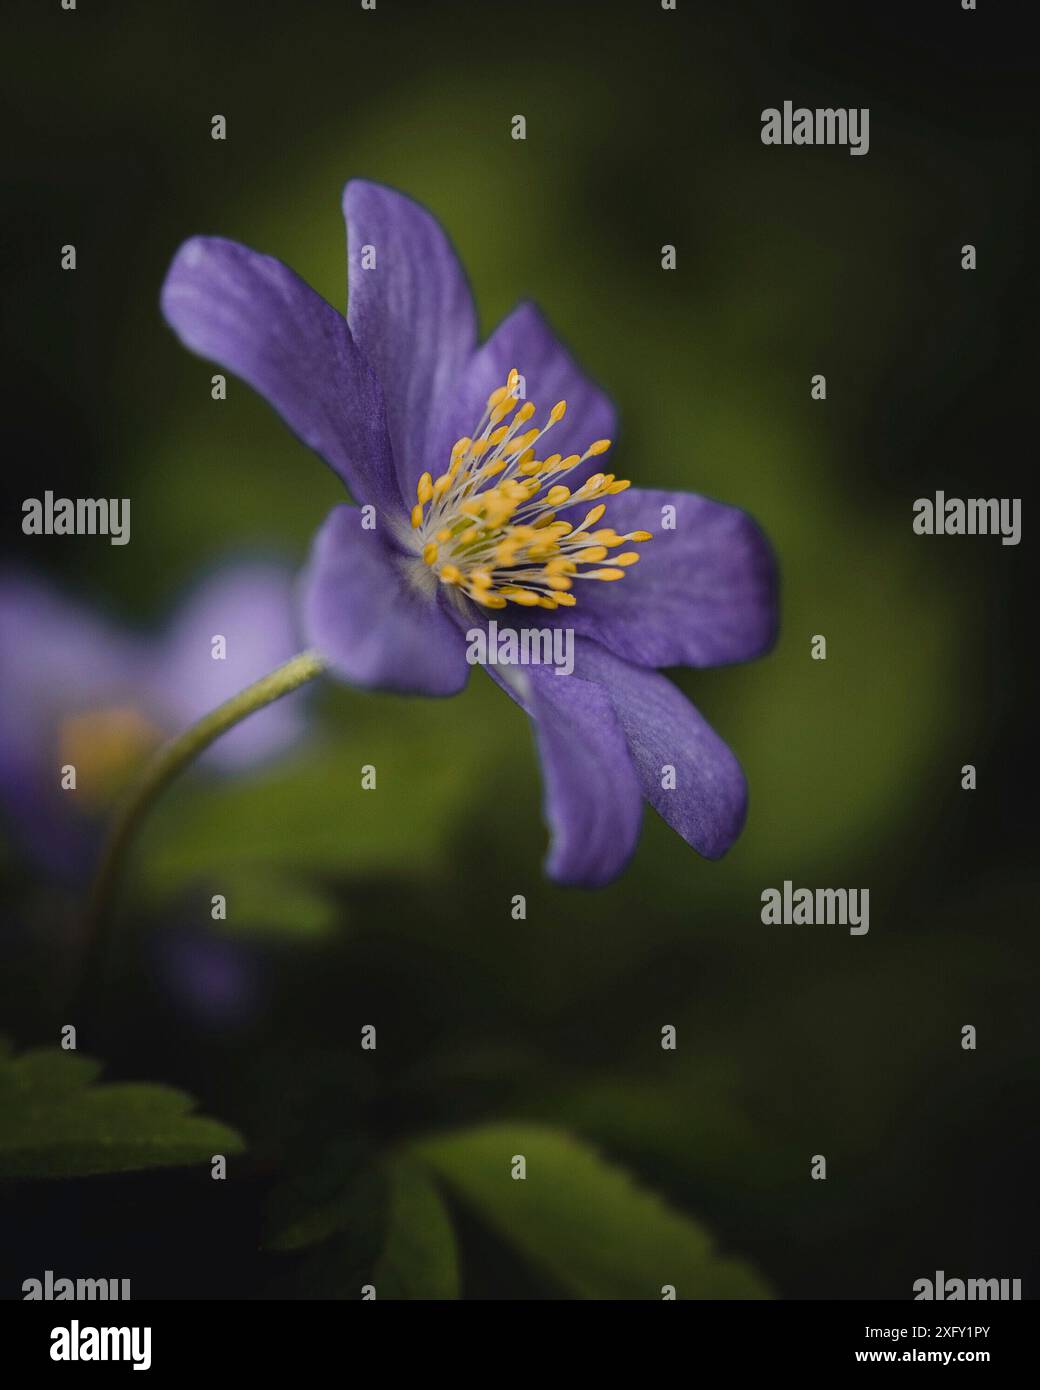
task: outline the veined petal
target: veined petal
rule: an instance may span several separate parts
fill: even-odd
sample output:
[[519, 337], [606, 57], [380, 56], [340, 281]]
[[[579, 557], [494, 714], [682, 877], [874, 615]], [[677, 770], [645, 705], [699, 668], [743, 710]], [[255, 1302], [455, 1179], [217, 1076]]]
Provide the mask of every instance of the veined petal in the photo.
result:
[[489, 673], [532, 718], [543, 775], [545, 816], [552, 838], [545, 871], [558, 883], [596, 888], [615, 878], [626, 865], [637, 844], [642, 814], [642, 798], [622, 727], [605, 692], [593, 683], [572, 676], [558, 677], [550, 667], [488, 667]]
[[[743, 826], [747, 807], [746, 781], [735, 755], [678, 688], [666, 676], [622, 660], [596, 643], [578, 638], [575, 642], [575, 671], [585, 680], [594, 681], [607, 693], [623, 730], [644, 797], [673, 829], [704, 857], [714, 859], [722, 856], [736, 840]], [[675, 788], [664, 787], [667, 766], [675, 769]]]
[[[653, 538], [639, 546], [640, 561], [628, 569], [622, 581], [608, 584], [586, 583], [576, 586], [577, 604], [558, 617], [558, 622], [592, 638], [625, 659], [646, 667], [686, 666], [707, 667], [749, 660], [765, 653], [775, 641], [779, 621], [777, 567], [770, 546], [753, 520], [744, 511], [695, 494], [632, 488], [609, 499], [601, 524], [622, 535], [648, 530]], [[665, 507], [674, 507], [674, 529], [665, 529]]]
[[361, 512], [343, 504], [329, 514], [316, 536], [303, 588], [303, 617], [308, 643], [323, 652], [335, 672], [348, 682], [368, 688], [435, 696], [455, 694], [463, 688], [468, 676], [464, 639], [458, 625], [441, 610], [434, 592], [421, 590], [409, 580], [405, 565], [422, 566], [387, 546], [376, 530], [363, 530]]
[[382, 391], [340, 314], [280, 261], [222, 238], [195, 237], [180, 247], [167, 275], [161, 297], [163, 313], [186, 347], [239, 375], [277, 410], [291, 430], [333, 468], [357, 500], [399, 513], [404, 508], [395, 482]]
[[447, 235], [432, 214], [406, 196], [375, 183], [357, 179], [347, 183], [342, 200], [348, 240], [348, 322], [353, 335], [379, 379], [384, 394], [400, 491], [410, 506], [414, 501], [417, 481], [426, 467], [430, 422], [437, 403], [449, 395], [476, 342], [476, 314], [467, 279]]

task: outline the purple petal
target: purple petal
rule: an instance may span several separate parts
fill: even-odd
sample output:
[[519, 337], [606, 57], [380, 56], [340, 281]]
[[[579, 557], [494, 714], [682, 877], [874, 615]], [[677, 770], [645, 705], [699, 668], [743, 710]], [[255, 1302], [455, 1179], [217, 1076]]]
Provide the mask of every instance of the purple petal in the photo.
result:
[[[607, 693], [624, 731], [643, 794], [663, 819], [703, 856], [713, 859], [722, 856], [738, 837], [746, 817], [747, 791], [745, 779], [736, 757], [688, 700], [664, 675], [626, 662], [591, 641], [575, 640], [575, 670], [585, 679], [599, 683]], [[662, 787], [669, 766], [675, 769], [675, 789]]]
[[[279, 566], [255, 562], [228, 567], [207, 580], [180, 607], [166, 636], [158, 643], [148, 681], [155, 701], [166, 713], [167, 727], [179, 732], [296, 654], [303, 644], [297, 629], [293, 574]], [[300, 690], [253, 714], [222, 737], [208, 751], [205, 759], [213, 765], [230, 769], [276, 754], [300, 735], [304, 722], [305, 690]], [[225, 656], [214, 660], [212, 639], [223, 636]]]
[[331, 511], [316, 536], [303, 589], [304, 624], [309, 643], [324, 653], [334, 671], [351, 684], [391, 691], [432, 695], [452, 695], [463, 689], [469, 672], [461, 630], [440, 608], [432, 574], [420, 560], [387, 547], [376, 530], [363, 530], [361, 512], [344, 504]]
[[352, 338], [344, 318], [281, 262], [225, 239], [197, 237], [186, 242], [176, 254], [163, 287], [161, 301], [166, 318], [187, 348], [241, 376], [277, 410], [291, 430], [334, 469], [358, 501], [399, 512], [402, 506], [394, 478], [381, 388]]
[[[439, 417], [434, 448], [425, 465], [435, 476], [447, 466], [453, 444], [461, 437], [471, 435], [483, 415], [490, 393], [505, 384], [509, 371], [515, 367], [525, 379], [526, 399], [538, 405], [530, 427], [545, 425], [550, 408], [562, 399], [568, 403], [565, 418], [554, 426], [539, 448], [539, 458], [551, 453], [581, 455], [595, 440], [616, 438], [616, 413], [612, 402], [583, 372], [534, 305], [523, 302], [505, 319], [472, 357]], [[567, 475], [565, 483], [572, 488], [595, 471], [609, 471], [609, 455], [596, 457]]]
[[552, 840], [545, 868], [550, 877], [565, 885], [600, 887], [621, 873], [636, 847], [642, 816], [642, 799], [623, 731], [606, 692], [593, 683], [571, 676], [557, 676], [551, 667], [488, 667], [489, 673], [532, 717], [541, 764], [544, 786], [544, 812]]
[[[452, 389], [476, 342], [476, 314], [465, 274], [446, 234], [431, 213], [398, 192], [364, 180], [348, 182], [342, 199], [348, 239], [348, 321], [352, 334], [378, 377], [384, 394], [400, 491], [409, 507], [414, 503], [417, 480], [427, 466], [439, 472], [447, 467], [447, 457], [435, 466], [427, 461], [431, 417]], [[375, 267], [365, 269], [365, 260], [374, 253]]]
[[86, 788], [60, 789], [64, 720], [102, 708], [135, 708], [150, 721], [156, 714], [140, 697], [141, 678], [146, 667], [144, 647], [93, 612], [71, 601], [46, 584], [25, 575], [5, 575], [0, 583], [0, 805], [17, 841], [56, 876], [74, 878], [87, 870], [98, 837], [97, 810]]
[[[606, 513], [598, 524], [624, 534], [641, 529], [652, 533], [653, 540], [631, 547], [619, 547], [615, 555], [634, 547], [642, 556], [620, 581], [575, 583], [576, 606], [566, 610], [557, 621], [597, 641], [628, 660], [649, 667], [681, 666], [706, 667], [749, 660], [766, 652], [775, 640], [778, 623], [778, 581], [775, 560], [762, 532], [745, 512], [694, 494], [633, 488], [606, 500]], [[662, 508], [675, 507], [675, 530], [662, 529]]]

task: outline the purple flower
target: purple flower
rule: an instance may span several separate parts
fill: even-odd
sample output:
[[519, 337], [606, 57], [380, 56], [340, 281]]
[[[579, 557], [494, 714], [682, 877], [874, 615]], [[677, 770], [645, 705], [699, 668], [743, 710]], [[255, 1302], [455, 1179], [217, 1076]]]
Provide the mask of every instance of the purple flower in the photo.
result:
[[[25, 574], [7, 575], [0, 580], [0, 802], [13, 834], [34, 858], [56, 875], [77, 878], [88, 869], [114, 798], [152, 750], [298, 650], [291, 578], [282, 568], [252, 561], [218, 572], [198, 587], [177, 610], [163, 635], [156, 639], [122, 630], [92, 610], [61, 595], [49, 585]], [[301, 731], [302, 714], [296, 696], [257, 713], [216, 743], [205, 756], [211, 766], [228, 771], [279, 752]], [[62, 768], [75, 767], [76, 788], [62, 789]], [[214, 659], [214, 637], [225, 639], [225, 658]]]
[[175, 919], [164, 923], [148, 934], [144, 958], [156, 990], [165, 995], [193, 1026], [225, 1032], [249, 1026], [269, 997], [270, 963], [260, 950], [240, 939], [228, 939], [196, 923]]
[[[532, 718], [541, 758], [552, 843], [547, 869], [560, 882], [602, 884], [620, 872], [636, 845], [644, 797], [701, 855], [720, 857], [739, 834], [746, 811], [746, 783], [733, 753], [657, 667], [708, 666], [752, 659], [772, 645], [777, 625], [776, 572], [767, 542], [744, 512], [695, 495], [634, 489], [601, 468], [616, 423], [611, 402], [581, 371], [533, 305], [523, 303], [479, 346], [474, 305], [463, 271], [443, 230], [426, 210], [389, 188], [353, 180], [343, 193], [350, 268], [346, 319], [278, 261], [221, 238], [194, 238], [180, 248], [163, 287], [162, 310], [187, 347], [237, 373], [269, 401], [295, 433], [330, 464], [361, 506], [336, 506], [316, 536], [302, 600], [308, 636], [341, 678], [361, 686], [440, 696], [461, 691], [468, 674], [466, 633], [490, 619], [517, 627], [532, 609], [544, 626], [565, 626], [574, 632], [575, 673], [560, 680], [550, 665], [487, 668]], [[528, 396], [544, 403], [540, 429]]]

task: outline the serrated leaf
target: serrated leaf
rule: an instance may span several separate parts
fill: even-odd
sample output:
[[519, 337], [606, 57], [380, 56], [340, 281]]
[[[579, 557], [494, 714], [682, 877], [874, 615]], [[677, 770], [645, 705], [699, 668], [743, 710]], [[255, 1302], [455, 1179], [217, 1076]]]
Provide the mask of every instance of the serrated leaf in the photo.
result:
[[[672, 1285], [680, 1299], [758, 1299], [770, 1296], [764, 1284], [746, 1264], [717, 1255], [704, 1228], [637, 1184], [631, 1176], [564, 1131], [520, 1123], [485, 1126], [422, 1141], [413, 1148], [488, 1225], [565, 1290], [579, 1297], [593, 1299], [661, 1299], [663, 1286]], [[510, 1175], [514, 1156], [524, 1155], [527, 1178], [518, 1181]]]
[[189, 1095], [164, 1085], [133, 1083], [95, 1084], [102, 1066], [92, 1059], [58, 1049], [35, 1049], [14, 1057], [0, 1049], [0, 1178], [75, 1177], [208, 1162], [213, 1155], [242, 1152], [245, 1143], [237, 1133], [221, 1123], [192, 1113], [195, 1103]]

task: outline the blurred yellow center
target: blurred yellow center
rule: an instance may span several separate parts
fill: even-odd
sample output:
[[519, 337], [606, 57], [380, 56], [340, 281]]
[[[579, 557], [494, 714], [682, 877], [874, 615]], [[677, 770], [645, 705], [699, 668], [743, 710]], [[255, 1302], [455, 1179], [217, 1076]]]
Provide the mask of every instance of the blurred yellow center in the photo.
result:
[[[555, 404], [544, 427], [524, 429], [536, 412], [534, 403], [520, 404], [516, 392], [520, 377], [514, 367], [505, 384], [489, 396], [486, 410], [472, 437], [463, 437], [453, 447], [448, 470], [435, 479], [426, 471], [419, 480], [411, 521], [422, 557], [441, 582], [454, 587], [487, 608], [504, 608], [508, 602], [551, 609], [575, 605], [574, 582], [581, 579], [605, 581], [620, 579], [639, 558], [637, 550], [625, 550], [608, 557], [608, 551], [652, 539], [650, 532], [636, 531], [623, 536], [608, 528], [593, 530], [607, 509], [600, 499], [623, 491], [631, 484], [608, 473], [595, 473], [572, 492], [562, 480], [576, 467], [610, 448], [610, 440], [597, 440], [581, 455], [539, 457], [539, 443], [566, 412], [566, 401]], [[578, 526], [556, 518], [560, 508], [595, 502]]]
[[60, 766], [71, 765], [76, 769], [76, 795], [92, 807], [100, 806], [112, 800], [122, 790], [130, 775], [160, 740], [161, 732], [134, 706], [106, 707], [70, 715], [60, 725], [58, 736]]

